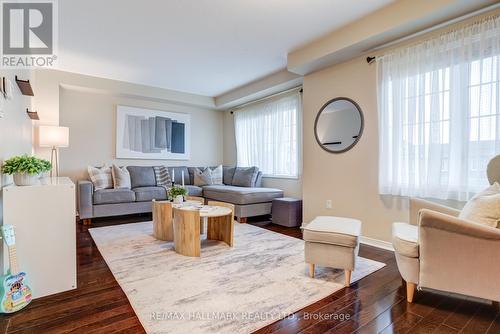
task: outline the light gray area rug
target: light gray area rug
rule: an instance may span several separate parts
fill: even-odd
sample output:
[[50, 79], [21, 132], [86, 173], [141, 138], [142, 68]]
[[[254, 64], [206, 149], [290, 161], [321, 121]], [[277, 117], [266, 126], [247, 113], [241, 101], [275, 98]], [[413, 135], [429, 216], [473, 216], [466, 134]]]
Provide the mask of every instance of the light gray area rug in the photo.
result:
[[[109, 267], [128, 298], [147, 333], [249, 333], [287, 316], [343, 288], [344, 277], [343, 271], [326, 268], [318, 268], [314, 279], [309, 278], [304, 258], [304, 241], [250, 225], [235, 223], [234, 247], [230, 248], [225, 244], [214, 241], [202, 240], [201, 258], [185, 257], [174, 252], [172, 242], [157, 241], [152, 235], [152, 222], [145, 222], [90, 229], [90, 233]], [[386, 264], [359, 257], [356, 269], [352, 274], [352, 280], [356, 281], [382, 268]]]

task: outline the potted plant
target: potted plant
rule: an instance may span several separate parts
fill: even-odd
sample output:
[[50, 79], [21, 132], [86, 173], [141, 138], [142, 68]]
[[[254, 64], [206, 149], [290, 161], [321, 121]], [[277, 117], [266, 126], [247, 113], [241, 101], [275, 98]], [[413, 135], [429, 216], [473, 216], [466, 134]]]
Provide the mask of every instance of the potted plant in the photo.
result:
[[173, 199], [174, 203], [179, 204], [183, 202], [184, 198], [188, 193], [186, 189], [183, 187], [174, 185], [169, 189], [168, 194], [171, 199]]
[[1, 169], [2, 173], [6, 174], [13, 175], [14, 183], [18, 186], [27, 186], [36, 184], [42, 173], [50, 171], [52, 167], [49, 161], [32, 156], [26, 155], [12, 157], [4, 162]]

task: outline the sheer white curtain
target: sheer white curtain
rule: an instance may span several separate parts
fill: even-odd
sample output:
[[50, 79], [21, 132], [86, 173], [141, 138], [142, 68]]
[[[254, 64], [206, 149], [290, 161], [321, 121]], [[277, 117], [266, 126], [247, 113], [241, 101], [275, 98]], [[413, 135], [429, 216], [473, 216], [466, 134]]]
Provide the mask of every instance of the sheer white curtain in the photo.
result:
[[234, 120], [237, 151], [237, 166], [257, 166], [264, 175], [282, 177], [297, 177], [299, 172], [299, 122], [301, 103], [300, 92], [294, 93], [247, 106], [234, 112]]
[[383, 194], [465, 200], [487, 185], [486, 172], [487, 161], [500, 152], [500, 114], [499, 110], [500, 68], [500, 16], [493, 16], [417, 44], [395, 50], [381, 57], [378, 62], [378, 99], [380, 140], [379, 191]]

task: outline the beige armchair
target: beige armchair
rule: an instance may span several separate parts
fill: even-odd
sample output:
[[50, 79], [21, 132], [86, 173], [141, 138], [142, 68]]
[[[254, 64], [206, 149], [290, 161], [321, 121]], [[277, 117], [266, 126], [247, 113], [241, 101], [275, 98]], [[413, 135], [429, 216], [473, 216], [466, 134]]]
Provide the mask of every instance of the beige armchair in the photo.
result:
[[[434, 289], [476, 297], [494, 301], [497, 306], [500, 299], [500, 290], [498, 280], [500, 276], [500, 229], [474, 223], [457, 218], [459, 214], [458, 210], [443, 206], [421, 199], [410, 199], [410, 223], [393, 223], [393, 242], [398, 268], [407, 285], [407, 302], [412, 302], [416, 287]], [[490, 178], [490, 182], [499, 181], [495, 178]], [[492, 175], [489, 169], [488, 174]]]

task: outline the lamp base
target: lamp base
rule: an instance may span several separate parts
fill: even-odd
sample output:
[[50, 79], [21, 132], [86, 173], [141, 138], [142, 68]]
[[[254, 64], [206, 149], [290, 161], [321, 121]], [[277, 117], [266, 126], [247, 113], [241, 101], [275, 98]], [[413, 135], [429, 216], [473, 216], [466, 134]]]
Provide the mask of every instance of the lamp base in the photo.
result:
[[50, 177], [54, 177], [53, 173], [55, 169], [55, 177], [59, 177], [59, 169], [58, 152], [56, 146], [52, 147], [51, 156], [51, 161], [52, 168], [50, 172]]

